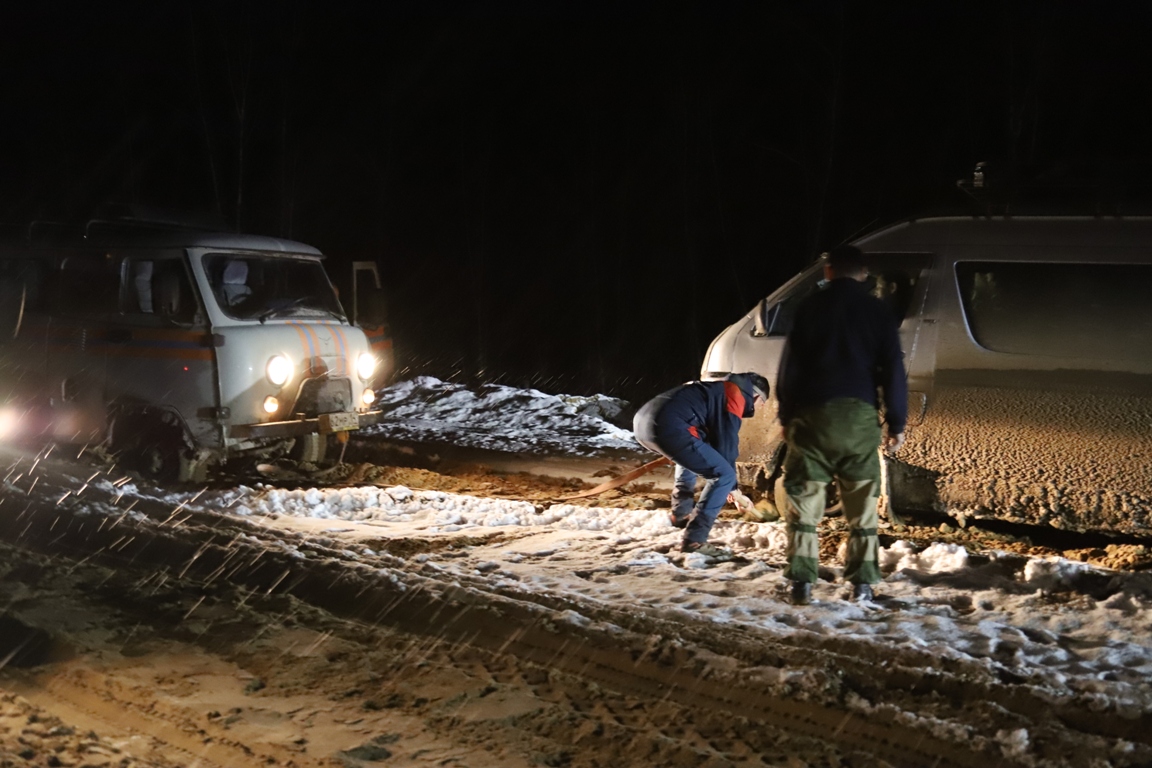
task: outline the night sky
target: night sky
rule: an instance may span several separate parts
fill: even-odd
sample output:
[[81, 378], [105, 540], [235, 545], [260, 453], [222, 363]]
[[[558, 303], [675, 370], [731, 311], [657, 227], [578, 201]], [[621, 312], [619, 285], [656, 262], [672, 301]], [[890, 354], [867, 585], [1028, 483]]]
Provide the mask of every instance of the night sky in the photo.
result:
[[[335, 273], [353, 259], [376, 259], [386, 279], [399, 363], [409, 373], [534, 385], [551, 392], [604, 392], [639, 398], [696, 375], [709, 339], [822, 250], [898, 218], [932, 212], [973, 213], [992, 208], [1021, 212], [1149, 213], [1152, 16], [1141, 3], [774, 3], [684, 2], [355, 3], [6, 3], [5, 7], [0, 152], [0, 222], [83, 221], [109, 203], [133, 203], [219, 215], [225, 229], [295, 238], [323, 249]], [[993, 196], [979, 204], [956, 189], [978, 161], [989, 162]]]

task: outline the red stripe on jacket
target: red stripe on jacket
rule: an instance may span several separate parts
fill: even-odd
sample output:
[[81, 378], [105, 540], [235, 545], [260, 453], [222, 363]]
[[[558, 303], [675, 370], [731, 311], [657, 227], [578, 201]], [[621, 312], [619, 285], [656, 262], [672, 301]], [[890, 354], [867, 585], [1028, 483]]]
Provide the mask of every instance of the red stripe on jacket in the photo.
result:
[[742, 420], [745, 411], [746, 399], [739, 386], [726, 380], [724, 383], [727, 410]]

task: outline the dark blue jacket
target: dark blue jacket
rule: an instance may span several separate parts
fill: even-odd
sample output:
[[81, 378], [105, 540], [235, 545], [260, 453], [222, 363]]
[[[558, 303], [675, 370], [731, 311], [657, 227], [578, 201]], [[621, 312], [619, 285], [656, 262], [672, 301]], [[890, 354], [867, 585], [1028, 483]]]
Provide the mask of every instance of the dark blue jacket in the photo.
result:
[[864, 283], [850, 278], [838, 278], [799, 304], [783, 352], [777, 383], [780, 422], [786, 426], [801, 408], [819, 405], [836, 398], [852, 397], [878, 406], [877, 389], [882, 390], [889, 434], [904, 432], [907, 415], [907, 386], [897, 326], [891, 311], [884, 303], [870, 295]]
[[734, 464], [738, 455], [739, 431], [743, 419], [754, 415], [754, 394], [751, 384], [743, 375], [735, 374], [724, 381], [696, 381], [687, 383], [665, 392], [645, 404], [637, 413], [634, 420], [634, 429], [638, 438], [672, 452], [692, 440], [704, 440], [728, 461]]

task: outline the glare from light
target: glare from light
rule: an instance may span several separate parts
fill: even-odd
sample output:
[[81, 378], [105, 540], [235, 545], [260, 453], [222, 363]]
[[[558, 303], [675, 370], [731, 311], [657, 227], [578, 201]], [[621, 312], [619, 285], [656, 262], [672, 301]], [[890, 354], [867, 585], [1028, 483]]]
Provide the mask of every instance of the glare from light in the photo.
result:
[[0, 410], [0, 440], [10, 439], [16, 435], [20, 426], [20, 415], [14, 408], [4, 408]]
[[372, 389], [368, 388], [369, 389], [365, 389], [362, 395], [362, 401], [365, 406], [369, 406], [373, 403], [375, 399], [375, 395]]
[[368, 381], [375, 371], [377, 363], [376, 357], [370, 353], [366, 352], [359, 355], [356, 365], [358, 375], [362, 381]]
[[271, 383], [277, 386], [281, 386], [291, 378], [293, 371], [293, 365], [290, 359], [283, 355], [276, 355], [269, 360], [266, 369], [266, 373], [268, 378]]
[[273, 396], [267, 396], [263, 403], [263, 408], [266, 413], [273, 414], [279, 410], [279, 403], [277, 398]]

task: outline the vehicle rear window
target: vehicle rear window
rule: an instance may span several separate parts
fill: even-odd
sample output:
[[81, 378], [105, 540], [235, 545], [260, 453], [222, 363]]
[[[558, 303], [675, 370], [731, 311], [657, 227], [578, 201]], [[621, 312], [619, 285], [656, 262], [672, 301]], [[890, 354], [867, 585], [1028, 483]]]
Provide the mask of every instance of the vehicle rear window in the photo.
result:
[[1147, 294], [1152, 282], [1152, 265], [973, 262], [960, 262], [955, 269], [963, 307], [971, 334], [980, 346], [996, 352], [1090, 359], [1141, 360], [1152, 354], [1152, 305]]

